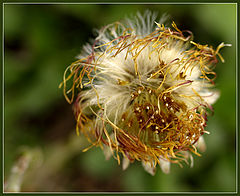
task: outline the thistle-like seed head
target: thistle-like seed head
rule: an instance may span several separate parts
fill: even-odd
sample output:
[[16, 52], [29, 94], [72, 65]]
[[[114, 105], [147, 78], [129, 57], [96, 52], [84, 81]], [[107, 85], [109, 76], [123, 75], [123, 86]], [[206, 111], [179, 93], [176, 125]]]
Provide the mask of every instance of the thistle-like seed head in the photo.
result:
[[[78, 60], [70, 65], [65, 72], [63, 83], [64, 95], [69, 103], [74, 102], [74, 111], [77, 123], [77, 133], [82, 132], [92, 144], [98, 145], [104, 149], [109, 148], [105, 151], [109, 156], [109, 151], [119, 162], [122, 155], [124, 170], [130, 162], [137, 160], [142, 161], [145, 168], [149, 173], [154, 174], [156, 164], [160, 164], [164, 172], [168, 173], [170, 163], [180, 163], [192, 158], [191, 152], [198, 155], [196, 145], [203, 140], [202, 136], [206, 132], [207, 109], [213, 110], [211, 106], [219, 96], [218, 92], [212, 89], [216, 75], [213, 69], [217, 61], [217, 55], [224, 61], [218, 50], [226, 44], [220, 44], [215, 51], [211, 46], [198, 44], [192, 41], [192, 32], [179, 30], [174, 21], [171, 28], [155, 22], [155, 15], [147, 12], [142, 17], [139, 13], [134, 20], [127, 20], [123, 23], [117, 22], [106, 26], [100, 30], [98, 36], [92, 45], [87, 44]], [[67, 84], [69, 80], [73, 81], [72, 87], [67, 90]], [[74, 101], [74, 96], [76, 89], [80, 92]], [[204, 148], [201, 144], [200, 148]]]

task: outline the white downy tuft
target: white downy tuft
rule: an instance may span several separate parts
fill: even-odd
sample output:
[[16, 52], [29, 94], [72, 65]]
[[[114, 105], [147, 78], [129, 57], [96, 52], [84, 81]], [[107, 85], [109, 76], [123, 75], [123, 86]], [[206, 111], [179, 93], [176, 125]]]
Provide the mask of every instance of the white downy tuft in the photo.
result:
[[[190, 160], [190, 166], [193, 167], [193, 158], [190, 151], [198, 155], [195, 146], [201, 151], [205, 151], [206, 147], [202, 134], [207, 133], [205, 127], [208, 113], [207, 108], [212, 109], [212, 104], [219, 98], [219, 92], [213, 89], [216, 75], [213, 71], [218, 55], [223, 62], [223, 58], [218, 52], [223, 47], [229, 45], [221, 43], [215, 51], [211, 46], [199, 44], [192, 42], [192, 32], [179, 30], [176, 24], [172, 21], [172, 28], [164, 25], [165, 15], [160, 21], [156, 21], [158, 14], [147, 11], [143, 14], [137, 13], [136, 17], [119, 22], [111, 23], [97, 31], [98, 36], [92, 43], [84, 46], [79, 60], [69, 66], [64, 75], [64, 94], [69, 103], [73, 102], [75, 88], [81, 89], [77, 99], [74, 103], [74, 110], [79, 129], [92, 141], [91, 133], [97, 141], [93, 144], [103, 146], [104, 154], [107, 160], [116, 152], [118, 163], [121, 163], [119, 154], [123, 154], [122, 167], [125, 171], [132, 160], [140, 160], [145, 170], [153, 176], [157, 168], [154, 163], [158, 163], [164, 173], [169, 173], [171, 160], [183, 161], [183, 157]], [[66, 89], [66, 83], [71, 77], [75, 80], [71, 89]], [[91, 124], [92, 129], [84, 129], [86, 122]], [[73, 95], [70, 99], [67, 94]], [[67, 76], [67, 70], [71, 75]]]

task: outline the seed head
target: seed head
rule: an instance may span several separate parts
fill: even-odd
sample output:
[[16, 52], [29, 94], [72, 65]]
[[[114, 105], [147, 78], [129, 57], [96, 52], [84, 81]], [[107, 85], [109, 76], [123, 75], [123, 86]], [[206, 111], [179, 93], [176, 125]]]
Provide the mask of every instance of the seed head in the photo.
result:
[[[135, 160], [142, 161], [144, 167], [150, 174], [154, 175], [158, 163], [164, 172], [168, 173], [170, 169], [170, 163], [177, 163], [181, 165], [182, 161], [192, 160], [192, 153], [199, 155], [196, 146], [205, 149], [202, 134], [207, 133], [205, 129], [208, 113], [208, 109], [212, 110], [212, 105], [219, 96], [218, 91], [212, 89], [216, 75], [213, 70], [217, 61], [217, 56], [224, 61], [218, 50], [226, 45], [222, 42], [215, 51], [211, 46], [198, 44], [193, 41], [191, 31], [181, 31], [173, 21], [171, 27], [166, 27], [160, 22], [155, 22], [156, 15], [147, 11], [143, 16], [139, 14], [132, 20], [127, 19], [121, 23], [117, 22], [106, 26], [98, 31], [98, 36], [92, 44], [85, 45], [78, 61], [71, 64], [64, 73], [63, 85], [64, 95], [69, 103], [75, 102], [73, 106], [77, 124], [77, 134], [83, 133], [93, 145], [101, 146], [109, 158], [109, 153], [120, 162], [122, 156], [124, 169]], [[67, 89], [67, 81], [72, 81], [71, 89]], [[79, 92], [74, 102], [76, 90]]]

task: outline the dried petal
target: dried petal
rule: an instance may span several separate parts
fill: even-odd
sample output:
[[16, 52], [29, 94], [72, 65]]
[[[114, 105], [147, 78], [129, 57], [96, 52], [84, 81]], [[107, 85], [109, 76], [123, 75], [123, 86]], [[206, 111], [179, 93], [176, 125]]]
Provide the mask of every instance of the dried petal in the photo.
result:
[[206, 150], [206, 146], [205, 141], [202, 135], [196, 143], [195, 146], [198, 148], [200, 152], [205, 152]]
[[154, 167], [154, 165], [150, 162], [143, 162], [142, 160], [142, 165], [145, 170], [146, 171], [153, 176], [155, 175], [156, 171], [156, 167]]
[[109, 146], [104, 145], [103, 150], [104, 155], [106, 160], [108, 160], [112, 157], [112, 153], [110, 148], [109, 147]]
[[128, 158], [124, 157], [123, 156], [122, 165], [122, 169], [125, 170], [127, 169], [130, 163], [130, 160]]
[[164, 158], [162, 157], [159, 158], [160, 164], [160, 166], [162, 170], [165, 174], [168, 174], [170, 171], [170, 162]]

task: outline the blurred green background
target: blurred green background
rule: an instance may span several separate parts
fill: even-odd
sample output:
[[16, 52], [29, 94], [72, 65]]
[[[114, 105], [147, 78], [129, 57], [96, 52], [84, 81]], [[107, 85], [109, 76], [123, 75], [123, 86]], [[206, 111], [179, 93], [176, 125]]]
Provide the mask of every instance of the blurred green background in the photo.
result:
[[[6, 183], [11, 173], [11, 169], [22, 151], [29, 153], [34, 156], [24, 176], [21, 191], [157, 191], [174, 192], [187, 191], [236, 191], [236, 49], [236, 4], [202, 4], [184, 5], [151, 4], [117, 5], [95, 4], [89, 5], [85, 4], [71, 5], [66, 4], [40, 5], [24, 5], [4, 4], [4, 120], [5, 124], [4, 139], [4, 179]], [[185, 165], [183, 169], [176, 165], [171, 165], [171, 173], [167, 175], [162, 173], [160, 166], [154, 177], [146, 173], [138, 161], [133, 164], [124, 172], [114, 159], [106, 161], [102, 152], [99, 148], [93, 148], [83, 154], [82, 149], [88, 146], [85, 139], [76, 135], [75, 130], [75, 123], [71, 106], [63, 98], [62, 89], [57, 88], [61, 81], [65, 68], [76, 59], [75, 57], [80, 53], [82, 45], [94, 37], [93, 28], [99, 28], [107, 24], [134, 14], [138, 11], [142, 12], [147, 9], [157, 11], [160, 16], [165, 13], [170, 14], [170, 19], [175, 21], [181, 30], [187, 29], [192, 31], [194, 35], [194, 42], [211, 45], [215, 48], [222, 42], [229, 43], [233, 45], [220, 50], [226, 62], [217, 64], [216, 71], [218, 76], [216, 80], [216, 87], [221, 91], [221, 97], [214, 106], [215, 114], [209, 117], [207, 130], [212, 133], [206, 136], [207, 151], [200, 157], [194, 156], [194, 168]]]

